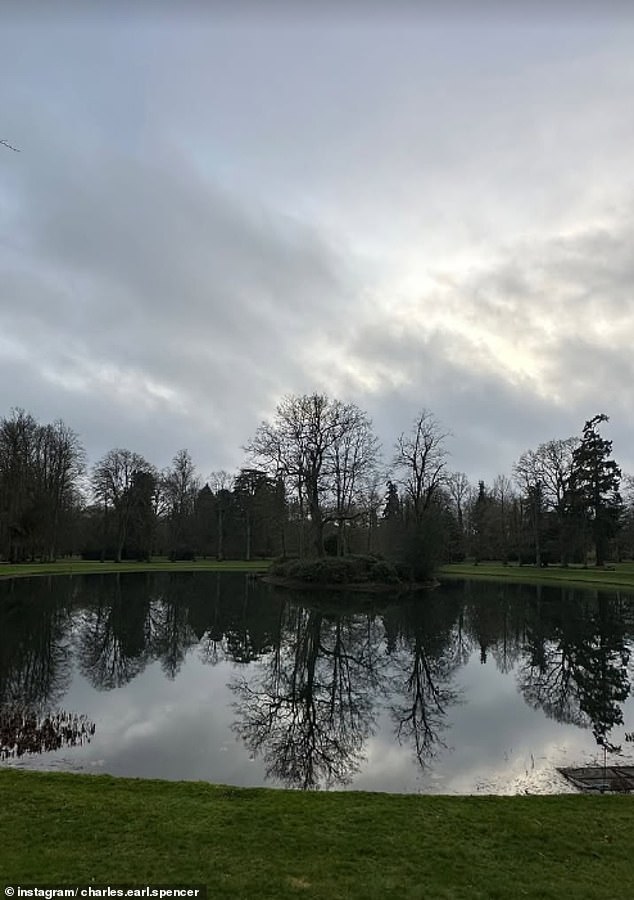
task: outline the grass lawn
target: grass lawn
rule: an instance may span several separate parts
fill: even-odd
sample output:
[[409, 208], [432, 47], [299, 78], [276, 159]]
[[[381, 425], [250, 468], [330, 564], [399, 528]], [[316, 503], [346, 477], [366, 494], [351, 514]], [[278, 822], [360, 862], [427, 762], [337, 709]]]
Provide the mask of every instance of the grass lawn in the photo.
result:
[[608, 898], [618, 900], [634, 897], [634, 867], [630, 859], [634, 836], [634, 800], [624, 796], [445, 797], [350, 793], [312, 793], [224, 787], [194, 782], [176, 783], [82, 775], [30, 773], [0, 769], [0, 884], [137, 883], [206, 883], [209, 898], [381, 898], [473, 899], [478, 898]]
[[539, 569], [531, 566], [520, 566], [516, 564], [503, 565], [499, 562], [485, 562], [477, 565], [470, 563], [459, 563], [442, 566], [438, 571], [438, 575], [444, 578], [448, 577], [485, 580], [500, 579], [515, 582], [567, 585], [573, 587], [606, 588], [610, 589], [621, 588], [634, 589], [634, 562], [613, 563], [613, 569], [589, 568], [573, 565], [566, 568], [551, 566]]
[[214, 560], [182, 561], [172, 562], [166, 559], [155, 559], [149, 562], [141, 562], [127, 561], [119, 563], [112, 562], [86, 561], [78, 559], [64, 560], [52, 563], [22, 563], [18, 564], [0, 563], [0, 577], [16, 577], [61, 574], [59, 575], [151, 571], [267, 571], [271, 560], [244, 561], [240, 560], [226, 560], [221, 562]]

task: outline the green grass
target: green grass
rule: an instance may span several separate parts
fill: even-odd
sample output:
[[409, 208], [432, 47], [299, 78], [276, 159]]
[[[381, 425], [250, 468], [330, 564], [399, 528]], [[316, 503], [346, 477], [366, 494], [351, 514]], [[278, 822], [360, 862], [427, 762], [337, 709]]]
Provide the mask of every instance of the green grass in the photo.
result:
[[119, 563], [111, 562], [88, 561], [74, 559], [48, 563], [22, 563], [18, 564], [0, 563], [0, 577], [11, 577], [49, 575], [87, 574], [100, 573], [164, 571], [250, 571], [255, 572], [268, 570], [270, 560], [243, 561], [239, 560], [226, 560], [221, 562], [214, 560], [182, 561], [172, 562], [166, 559], [154, 559], [149, 562], [141, 562], [127, 561]]
[[[514, 564], [504, 565], [499, 562], [487, 562], [476, 565], [469, 563], [459, 563], [442, 566], [438, 571], [438, 575], [444, 578], [458, 578], [532, 583], [568, 585], [572, 587], [607, 588], [634, 588], [634, 562], [612, 564], [614, 569], [600, 569], [572, 566], [565, 568], [554, 566], [542, 569]], [[172, 562], [166, 559], [155, 558], [149, 562], [127, 561], [119, 563], [112, 562], [86, 561], [78, 559], [64, 560], [52, 563], [22, 563], [18, 564], [0, 563], [0, 578], [30, 576], [129, 572], [174, 571], [221, 571], [266, 572], [271, 564], [271, 560], [226, 560], [221, 562], [214, 560], [182, 561]]]
[[[459, 563], [442, 566], [437, 573], [444, 578], [462, 578], [548, 584], [552, 583], [580, 587], [613, 588], [634, 588], [634, 562], [612, 564], [614, 569], [600, 569], [571, 566], [567, 568], [552, 566], [542, 569], [514, 564], [504, 565], [499, 562], [485, 562], [477, 565], [470, 563]], [[221, 562], [214, 560], [181, 561], [171, 562], [164, 558], [155, 558], [149, 562], [126, 561], [119, 563], [112, 562], [86, 561], [77, 558], [50, 563], [24, 563], [18, 564], [0, 563], [0, 578], [28, 576], [129, 572], [170, 571], [226, 571], [263, 572], [269, 569], [271, 560], [226, 560]]]
[[621, 796], [475, 797], [442, 797], [359, 793], [306, 793], [90, 776], [0, 771], [0, 871], [4, 884], [133, 883], [206, 883], [209, 898], [377, 898], [446, 898], [472, 900], [479, 898], [631, 898], [634, 894], [634, 868], [630, 860], [634, 830], [633, 799]]
[[634, 562], [613, 563], [614, 568], [610, 569], [576, 566], [567, 567], [551, 566], [541, 569], [529, 566], [520, 567], [516, 564], [503, 565], [499, 562], [485, 562], [477, 565], [470, 563], [459, 563], [442, 566], [438, 571], [438, 576], [456, 578], [489, 580], [498, 579], [513, 582], [565, 585], [573, 587], [602, 588], [627, 588], [634, 589]]

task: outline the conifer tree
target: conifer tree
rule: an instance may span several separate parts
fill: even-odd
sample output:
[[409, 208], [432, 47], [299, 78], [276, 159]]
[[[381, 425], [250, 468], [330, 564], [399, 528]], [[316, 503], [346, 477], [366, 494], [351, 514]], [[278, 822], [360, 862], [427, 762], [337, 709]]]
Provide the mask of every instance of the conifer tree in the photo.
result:
[[605, 414], [598, 414], [584, 424], [582, 440], [573, 453], [573, 463], [570, 484], [570, 507], [579, 511], [589, 526], [595, 548], [596, 565], [602, 567], [605, 563], [608, 541], [617, 531], [623, 504], [619, 492], [621, 471], [616, 462], [611, 458], [612, 442], [603, 438], [598, 429], [600, 424], [609, 420]]

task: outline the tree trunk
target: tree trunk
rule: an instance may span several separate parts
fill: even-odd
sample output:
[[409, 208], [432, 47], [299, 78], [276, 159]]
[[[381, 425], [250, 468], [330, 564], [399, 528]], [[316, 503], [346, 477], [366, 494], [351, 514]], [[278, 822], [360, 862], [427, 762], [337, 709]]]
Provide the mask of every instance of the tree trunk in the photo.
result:
[[286, 546], [286, 529], [283, 521], [280, 530], [281, 546], [282, 556], [286, 557], [287, 553]]
[[323, 525], [321, 521], [313, 522], [313, 544], [316, 557], [324, 557], [323, 534]]
[[541, 566], [541, 542], [540, 525], [538, 515], [538, 509], [536, 508], [534, 512], [534, 535], [535, 555], [536, 565], [539, 569]]
[[558, 514], [559, 534], [560, 558], [560, 563], [563, 568], [568, 567], [568, 552], [565, 529], [565, 520], [563, 515]]
[[324, 526], [323, 519], [316, 488], [309, 496], [309, 510], [311, 518], [311, 526], [313, 541], [314, 552], [317, 557], [324, 557], [323, 534]]
[[602, 530], [602, 524], [597, 520], [595, 520], [595, 533], [594, 537], [595, 547], [595, 563], [596, 567], [603, 567], [605, 564], [605, 542]]
[[218, 536], [217, 555], [217, 559], [222, 562], [223, 558], [223, 512], [222, 508], [219, 508], [218, 513]]
[[251, 561], [251, 522], [249, 513], [247, 511], [246, 518], [246, 536], [245, 557], [247, 561]]

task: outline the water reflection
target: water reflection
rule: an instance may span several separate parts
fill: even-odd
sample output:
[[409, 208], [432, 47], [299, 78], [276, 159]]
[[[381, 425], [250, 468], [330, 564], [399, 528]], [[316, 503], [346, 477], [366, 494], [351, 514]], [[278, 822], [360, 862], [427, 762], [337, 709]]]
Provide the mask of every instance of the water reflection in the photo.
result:
[[[304, 789], [351, 784], [368, 768], [369, 747], [405, 746], [419, 771], [461, 750], [457, 725], [466, 719], [461, 710], [474, 678], [473, 664], [507, 682], [513, 679], [522, 702], [555, 722], [591, 733], [596, 747], [617, 753], [631, 684], [631, 647], [634, 618], [634, 599], [630, 595], [476, 583], [452, 583], [401, 606], [375, 597], [376, 606], [355, 611], [356, 598], [343, 596], [297, 597], [236, 574], [184, 574], [123, 575], [24, 580], [0, 584], [0, 727], [4, 728], [3, 748], [10, 746], [13, 733], [41, 735], [21, 744], [22, 752], [49, 751], [61, 745], [40, 736], [57, 720], [62, 734], [78, 722], [77, 742], [90, 723], [59, 712], [62, 700], [84, 682], [92, 691], [124, 697], [144, 675], [159, 670], [164, 684], [179, 683], [196, 664], [203, 673], [221, 672], [230, 696], [223, 699], [227, 725], [253, 759], [261, 760], [265, 780]], [[176, 759], [188, 737], [181, 731], [170, 752]], [[94, 713], [83, 692], [80, 707]], [[194, 777], [180, 769], [176, 777]]]
[[0, 608], [0, 707], [16, 704], [35, 708], [43, 701], [54, 706], [67, 691], [72, 674], [72, 657], [69, 601], [73, 603], [67, 589], [51, 579], [31, 593], [23, 590], [17, 583], [7, 582], [2, 585], [3, 602]]
[[327, 616], [318, 610], [287, 604], [280, 619], [280, 639], [268, 659], [256, 668], [256, 673], [235, 680], [231, 686], [236, 696], [235, 707], [237, 719], [233, 727], [253, 753], [263, 753], [266, 765], [266, 773], [288, 786], [312, 788], [322, 784], [348, 784], [362, 761], [364, 742], [373, 731], [375, 702], [382, 689], [379, 628], [369, 617]]
[[520, 668], [520, 685], [527, 702], [540, 707], [555, 720], [592, 728], [596, 743], [614, 752], [620, 748], [610, 741], [609, 735], [614, 726], [623, 724], [622, 704], [629, 695], [631, 687], [629, 675], [630, 650], [626, 643], [629, 602], [626, 610], [620, 596], [612, 598], [598, 593], [580, 598], [572, 592], [563, 591], [560, 603], [543, 610], [527, 642], [528, 653]]
[[442, 737], [447, 724], [447, 709], [458, 701], [460, 692], [453, 682], [453, 677], [460, 664], [464, 650], [464, 635], [455, 627], [458, 610], [450, 597], [431, 594], [421, 603], [412, 603], [404, 607], [392, 609], [386, 615], [391, 627], [390, 655], [392, 663], [389, 691], [389, 707], [399, 741], [410, 741], [419, 765], [424, 766], [439, 750], [448, 747]]

